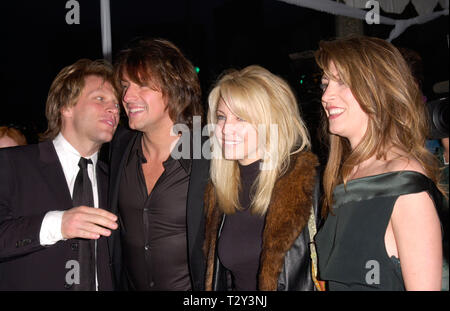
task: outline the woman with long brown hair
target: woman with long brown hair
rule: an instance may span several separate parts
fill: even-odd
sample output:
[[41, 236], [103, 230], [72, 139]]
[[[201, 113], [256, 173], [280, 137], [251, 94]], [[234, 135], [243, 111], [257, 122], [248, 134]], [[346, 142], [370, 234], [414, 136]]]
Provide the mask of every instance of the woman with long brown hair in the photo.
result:
[[435, 207], [442, 202], [442, 194], [438, 187], [439, 171], [435, 158], [425, 149], [424, 145], [428, 130], [427, 116], [421, 93], [403, 57], [393, 45], [381, 39], [366, 37], [353, 37], [326, 42], [322, 41], [315, 57], [323, 72], [322, 83], [322, 103], [326, 116], [325, 127], [329, 134], [329, 156], [324, 175], [324, 188], [323, 213], [327, 218], [316, 238], [318, 254], [320, 278], [328, 282], [328, 290], [439, 290], [441, 285], [442, 250], [440, 222]]

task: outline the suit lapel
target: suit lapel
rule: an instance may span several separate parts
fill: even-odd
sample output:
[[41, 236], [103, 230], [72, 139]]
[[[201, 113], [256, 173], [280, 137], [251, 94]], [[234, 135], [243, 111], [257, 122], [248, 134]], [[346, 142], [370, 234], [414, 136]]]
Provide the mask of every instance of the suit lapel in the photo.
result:
[[63, 170], [52, 141], [47, 141], [38, 144], [39, 150], [39, 160], [40, 170], [44, 178], [43, 179], [46, 183], [51, 192], [53, 193], [56, 199], [61, 205], [58, 209], [65, 210], [72, 208], [72, 201], [66, 179], [65, 178]]
[[[107, 237], [101, 236], [99, 240], [97, 240], [97, 263], [99, 283], [99, 290], [112, 290], [113, 287], [109, 288], [108, 286], [113, 282], [111, 278], [111, 272], [109, 264], [111, 262], [113, 245], [113, 239], [114, 233], [109, 238]], [[96, 173], [98, 193], [99, 203], [99, 208], [109, 211], [108, 190], [108, 165], [100, 159], [97, 162]]]
[[98, 191], [99, 203], [99, 208], [107, 210], [109, 210], [108, 205], [107, 195], [108, 185], [108, 168], [107, 164], [100, 160], [98, 160], [97, 163], [96, 173]]
[[118, 129], [116, 132], [119, 137], [116, 140], [115, 144], [111, 144], [111, 148], [115, 148], [111, 152], [110, 167], [111, 167], [109, 179], [110, 182], [109, 187], [109, 210], [113, 213], [118, 214], [118, 201], [120, 182], [123, 171], [131, 149], [133, 145], [136, 140], [140, 140], [142, 136], [142, 132], [130, 131], [131, 130]]
[[[119, 265], [116, 269], [120, 271], [120, 257], [121, 255], [120, 236], [121, 224], [120, 215], [118, 209], [118, 199], [119, 195], [120, 181], [130, 150], [136, 139], [140, 139], [142, 133], [135, 131], [128, 130], [120, 126], [116, 131], [114, 138], [110, 145], [110, 158], [109, 182], [107, 210], [115, 214], [119, 217], [118, 223], [119, 225], [119, 229], [112, 232], [111, 236], [107, 239], [109, 250], [110, 258], [115, 264]], [[115, 256], [114, 252], [117, 252], [119, 256]], [[116, 279], [120, 277], [120, 275], [116, 275]], [[116, 274], [121, 272], [115, 271]]]
[[[192, 135], [190, 138], [191, 166], [186, 207], [187, 205], [187, 229], [189, 258], [191, 258], [196, 247], [195, 242], [200, 237], [198, 236], [204, 234], [204, 224], [201, 222], [204, 221], [204, 214], [203, 199], [204, 193], [209, 177], [209, 169], [210, 161], [202, 157], [199, 159], [194, 159], [193, 154], [193, 149], [197, 147], [194, 143], [194, 139]], [[207, 138], [203, 137], [201, 144], [202, 147], [207, 142]]]

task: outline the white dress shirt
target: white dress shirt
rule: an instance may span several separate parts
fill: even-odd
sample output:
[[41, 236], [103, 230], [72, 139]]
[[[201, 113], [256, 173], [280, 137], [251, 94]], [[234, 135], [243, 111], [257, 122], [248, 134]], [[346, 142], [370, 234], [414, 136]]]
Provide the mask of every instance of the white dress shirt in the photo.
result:
[[[78, 165], [81, 156], [77, 150], [65, 139], [60, 132], [53, 141], [55, 149], [63, 170], [71, 197], [72, 198], [75, 181], [78, 173], [80, 169]], [[61, 223], [63, 211], [61, 210], [49, 211], [44, 218], [41, 228], [40, 235], [40, 244], [46, 246], [54, 244], [60, 240], [63, 240], [61, 229]], [[98, 195], [96, 173], [96, 165], [98, 157], [98, 152], [97, 152], [89, 158], [93, 161], [93, 165], [88, 165], [88, 174], [92, 184], [94, 201], [94, 207], [98, 208]]]
[[[53, 142], [59, 161], [61, 164], [71, 197], [73, 196], [74, 185], [78, 173], [80, 169], [78, 165], [81, 155], [64, 137], [60, 132], [53, 141]], [[61, 229], [62, 217], [64, 212], [63, 210], [47, 211], [42, 223], [40, 233], [40, 244], [44, 246], [50, 246], [61, 240], [65, 240], [62, 235]], [[96, 175], [96, 167], [98, 156], [98, 151], [89, 158], [92, 160], [93, 165], [88, 165], [88, 173], [93, 189], [94, 207], [98, 209], [98, 191]], [[96, 249], [96, 243], [95, 244], [95, 251]]]

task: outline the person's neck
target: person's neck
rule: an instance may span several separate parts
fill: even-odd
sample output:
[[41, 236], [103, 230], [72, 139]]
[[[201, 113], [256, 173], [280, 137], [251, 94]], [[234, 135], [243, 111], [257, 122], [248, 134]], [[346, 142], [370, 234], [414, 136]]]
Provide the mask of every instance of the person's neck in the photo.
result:
[[361, 162], [353, 168], [351, 175], [351, 179], [373, 175], [383, 173], [389, 169], [389, 165], [392, 161], [402, 159], [402, 158], [407, 159], [405, 153], [401, 150], [395, 147], [388, 146], [385, 151], [381, 152], [382, 156], [379, 159], [375, 153], [369, 158]]
[[377, 160], [375, 155], [374, 155], [368, 159], [365, 160], [358, 164], [354, 167], [353, 168], [351, 175], [350, 175], [352, 179], [355, 178], [362, 177], [360, 176], [365, 174], [363, 172], [369, 169]]
[[62, 130], [61, 133], [66, 140], [78, 151], [81, 157], [88, 158], [92, 156], [94, 154], [100, 149], [101, 146], [102, 145], [91, 141], [88, 141], [84, 140], [76, 135], [71, 133], [67, 131]]
[[176, 142], [180, 137], [176, 135], [170, 135], [172, 132], [172, 125], [157, 129], [150, 130], [143, 132], [142, 141], [142, 148], [144, 155], [148, 160], [153, 161], [158, 161], [162, 162], [166, 160], [170, 154]]

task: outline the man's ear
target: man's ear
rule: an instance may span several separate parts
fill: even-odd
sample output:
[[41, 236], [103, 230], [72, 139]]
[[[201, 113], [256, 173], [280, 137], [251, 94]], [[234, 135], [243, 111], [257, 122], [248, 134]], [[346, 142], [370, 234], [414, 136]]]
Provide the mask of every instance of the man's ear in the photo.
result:
[[73, 114], [73, 106], [65, 105], [67, 106], [65, 106], [60, 109], [61, 115], [62, 117], [71, 118]]

